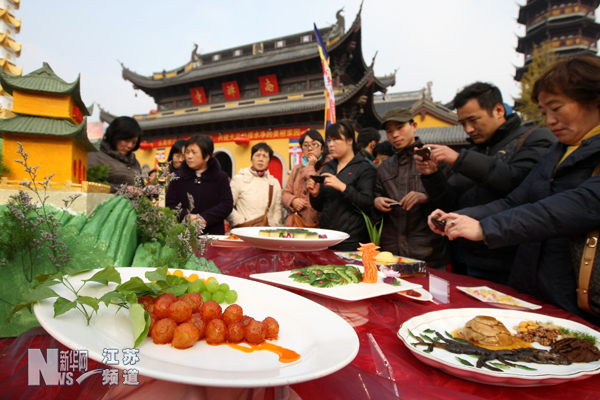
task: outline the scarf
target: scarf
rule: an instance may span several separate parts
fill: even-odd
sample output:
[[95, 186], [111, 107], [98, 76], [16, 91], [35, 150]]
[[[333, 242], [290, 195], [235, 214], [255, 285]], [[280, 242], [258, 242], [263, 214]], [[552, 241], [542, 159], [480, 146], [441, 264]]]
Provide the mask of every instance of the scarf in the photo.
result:
[[251, 170], [257, 173], [258, 176], [261, 177], [265, 176], [267, 169], [266, 169], [262, 171], [258, 171], [252, 167], [251, 166]]
[[105, 153], [111, 157], [125, 164], [130, 167], [135, 165], [136, 160], [134, 152], [130, 152], [127, 156], [118, 151], [111, 148], [107, 141], [102, 140], [100, 147], [101, 151]]
[[600, 134], [600, 125], [594, 128], [590, 131], [579, 141], [574, 144], [567, 147], [567, 149], [561, 159], [557, 165], [557, 167], [571, 154], [581, 145], [582, 141], [590, 138], [598, 134]]

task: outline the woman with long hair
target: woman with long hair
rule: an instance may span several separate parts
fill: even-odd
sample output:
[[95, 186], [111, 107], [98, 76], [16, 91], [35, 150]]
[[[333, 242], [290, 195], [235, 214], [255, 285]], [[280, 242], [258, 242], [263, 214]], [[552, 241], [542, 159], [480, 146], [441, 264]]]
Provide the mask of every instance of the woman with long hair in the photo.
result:
[[178, 170], [185, 159], [185, 154], [186, 140], [180, 139], [175, 142], [171, 148], [168, 157], [167, 162], [169, 162], [169, 172], [173, 173]]

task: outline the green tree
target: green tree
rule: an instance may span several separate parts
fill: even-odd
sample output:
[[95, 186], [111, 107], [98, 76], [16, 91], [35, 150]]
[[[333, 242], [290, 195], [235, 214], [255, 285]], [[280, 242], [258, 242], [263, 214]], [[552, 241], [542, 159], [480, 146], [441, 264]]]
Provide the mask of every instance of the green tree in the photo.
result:
[[[1, 152], [0, 153], [0, 177], [9, 173], [10, 171], [3, 163], [3, 156]], [[1, 146], [0, 149], [1, 151]]]
[[543, 43], [534, 49], [532, 59], [528, 66], [528, 70], [524, 73], [520, 82], [521, 90], [521, 94], [519, 98], [515, 98], [515, 110], [519, 112], [524, 122], [540, 125], [544, 125], [543, 118], [538, 108], [538, 105], [531, 100], [531, 95], [535, 81], [540, 77], [545, 70], [555, 63], [561, 58], [553, 49], [549, 43]]

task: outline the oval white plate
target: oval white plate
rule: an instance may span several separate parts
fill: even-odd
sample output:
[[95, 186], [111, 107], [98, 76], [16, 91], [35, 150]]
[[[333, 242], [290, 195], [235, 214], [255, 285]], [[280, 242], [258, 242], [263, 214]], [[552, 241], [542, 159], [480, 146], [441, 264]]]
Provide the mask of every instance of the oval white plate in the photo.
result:
[[313, 232], [327, 235], [327, 238], [317, 239], [272, 238], [268, 237], [261, 237], [258, 235], [260, 230], [268, 230], [281, 229], [294, 230], [295, 228], [254, 227], [245, 227], [232, 229], [231, 233], [251, 244], [255, 247], [269, 250], [282, 251], [314, 251], [323, 250], [335, 245], [345, 240], [350, 236], [346, 233], [334, 230], [318, 229], [307, 229]]
[[[320, 378], [341, 369], [352, 361], [358, 352], [359, 342], [356, 332], [343, 318], [314, 302], [285, 290], [257, 282], [225, 275], [217, 275], [219, 283], [228, 283], [239, 295], [237, 303], [243, 308], [245, 314], [261, 320], [270, 315], [280, 323], [280, 335], [275, 344], [292, 350], [302, 355], [299, 361], [287, 364], [279, 363], [277, 355], [263, 350], [249, 354], [224, 346], [212, 346], [203, 341], [197, 342], [191, 349], [179, 350], [167, 345], [155, 345], [150, 338], [146, 338], [139, 347], [139, 361], [133, 366], [142, 375], [158, 379], [197, 385], [223, 387], [255, 387], [282, 386]], [[119, 349], [118, 358], [122, 362], [122, 349], [134, 347], [129, 313], [123, 309], [115, 314], [117, 307], [102, 305], [87, 327], [84, 318], [76, 309], [54, 319], [53, 298], [41, 301], [34, 306], [35, 315], [46, 331], [69, 348], [79, 350], [88, 350], [90, 358], [101, 362], [103, 349]], [[114, 283], [108, 287], [94, 283], [89, 283], [81, 290], [80, 295], [99, 297], [114, 288]], [[123, 283], [136, 275], [146, 281], [144, 273], [154, 269], [142, 268], [118, 268]], [[90, 277], [98, 270], [74, 276], [69, 281], [78, 288], [82, 280]], [[63, 297], [74, 298], [62, 285], [56, 285], [51, 288]], [[195, 272], [201, 279], [216, 275], [197, 271], [183, 270], [185, 277]], [[116, 368], [127, 369], [132, 367], [121, 362]]]

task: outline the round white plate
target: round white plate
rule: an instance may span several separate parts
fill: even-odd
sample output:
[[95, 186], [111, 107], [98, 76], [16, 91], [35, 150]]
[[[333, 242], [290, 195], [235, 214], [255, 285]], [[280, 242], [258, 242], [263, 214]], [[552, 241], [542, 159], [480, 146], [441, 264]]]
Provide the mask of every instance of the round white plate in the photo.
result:
[[405, 293], [402, 292], [404, 291], [397, 292], [398, 295], [414, 300], [421, 301], [431, 301], [433, 298], [430, 292], [429, 292], [421, 287], [420, 288], [416, 288], [412, 289], [413, 291], [418, 292], [421, 296], [418, 297], [409, 295]]
[[[294, 351], [301, 355], [300, 360], [287, 364], [279, 363], [277, 355], [265, 350], [247, 354], [226, 346], [210, 346], [204, 341], [197, 342], [191, 349], [179, 350], [167, 345], [155, 345], [150, 338], [146, 338], [139, 347], [139, 362], [132, 366], [142, 375], [158, 379], [197, 385], [223, 387], [262, 387], [287, 385], [320, 378], [341, 369], [352, 361], [358, 352], [359, 342], [356, 332], [343, 318], [312, 301], [284, 290], [249, 280], [223, 275], [216, 275], [219, 282], [229, 284], [239, 295], [237, 303], [243, 308], [245, 314], [261, 320], [270, 315], [280, 323], [280, 335], [275, 344]], [[71, 349], [88, 350], [90, 358], [101, 362], [103, 349], [118, 349], [119, 368], [128, 370], [131, 366], [122, 364], [123, 349], [134, 347], [129, 312], [123, 309], [116, 313], [117, 306], [106, 307], [102, 303], [98, 312], [87, 327], [84, 318], [77, 310], [72, 310], [54, 319], [53, 298], [38, 302], [33, 308], [39, 322], [49, 334]], [[114, 283], [107, 287], [93, 282], [87, 284], [79, 294], [98, 297], [115, 288]], [[118, 268], [123, 283], [136, 275], [146, 281], [144, 273], [154, 269], [142, 268]], [[82, 280], [91, 277], [97, 270], [71, 277], [70, 282], [79, 288]], [[63, 297], [74, 298], [62, 285], [56, 285], [51, 288]], [[215, 275], [196, 271], [183, 270], [184, 276], [196, 273], [201, 279]]]
[[286, 229], [291, 231], [298, 228], [251, 227], [232, 229], [231, 233], [258, 248], [279, 251], [314, 251], [323, 250], [335, 245], [347, 239], [349, 235], [343, 232], [323, 229], [307, 229], [313, 232], [327, 235], [327, 238], [317, 239], [272, 238], [259, 236], [259, 231], [263, 230]]
[[[568, 320], [535, 313], [493, 308], [465, 308], [461, 309], [449, 309], [431, 312], [412, 318], [402, 324], [398, 332], [399, 337], [416, 357], [428, 365], [438, 368], [452, 375], [471, 381], [487, 384], [512, 387], [528, 387], [553, 385], [575, 380], [585, 379], [592, 375], [600, 373], [600, 361], [589, 363], [574, 363], [568, 366], [558, 365], [550, 365], [520, 362], [514, 363], [537, 369], [532, 371], [515, 368], [510, 368], [501, 372], [495, 372], [487, 369], [462, 365], [455, 357], [459, 357], [475, 365], [477, 360], [467, 355], [462, 355], [451, 353], [443, 349], [435, 348], [430, 354], [423, 352], [428, 348], [424, 346], [413, 346], [417, 341], [409, 335], [409, 329], [416, 337], [428, 329], [438, 331], [442, 336], [447, 332], [451, 333], [457, 329], [461, 328], [470, 320], [479, 315], [495, 317], [498, 321], [502, 322], [511, 333], [515, 334], [514, 326], [518, 326], [519, 322], [529, 320], [541, 322], [552, 322], [556, 325], [570, 329], [586, 332], [596, 337], [600, 344], [600, 333], [581, 324]], [[536, 348], [549, 349], [535, 343]], [[429, 333], [429, 338], [436, 335]]]

